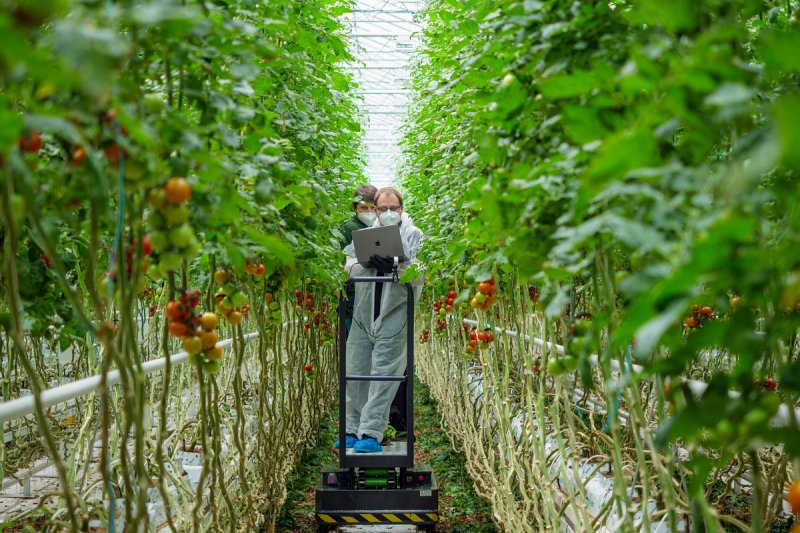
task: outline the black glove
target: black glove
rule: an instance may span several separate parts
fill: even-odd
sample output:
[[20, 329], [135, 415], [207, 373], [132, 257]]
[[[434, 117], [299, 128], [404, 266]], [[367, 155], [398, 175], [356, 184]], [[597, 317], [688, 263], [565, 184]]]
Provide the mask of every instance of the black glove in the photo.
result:
[[391, 273], [393, 269], [394, 262], [393, 258], [374, 255], [370, 257], [370, 261], [379, 273], [380, 272], [386, 274]]

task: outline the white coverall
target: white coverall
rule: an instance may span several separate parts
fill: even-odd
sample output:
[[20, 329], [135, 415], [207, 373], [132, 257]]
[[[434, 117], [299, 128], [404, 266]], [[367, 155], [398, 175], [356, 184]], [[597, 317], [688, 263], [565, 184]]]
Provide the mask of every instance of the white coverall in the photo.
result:
[[[356, 289], [352, 324], [346, 344], [346, 371], [349, 375], [398, 376], [404, 373], [407, 363], [407, 290], [404, 284], [384, 283], [381, 296], [379, 316], [374, 321], [375, 283], [355, 283]], [[401, 382], [352, 381], [347, 383], [346, 394], [346, 433], [375, 438], [380, 442], [387, 427], [391, 403]], [[406, 257], [412, 262], [418, 262], [416, 258], [423, 235], [410, 218], [403, 212], [400, 227], [401, 237]], [[346, 269], [350, 277], [377, 276], [377, 269], [361, 267], [356, 258], [354, 246], [351, 242], [344, 250], [347, 255]], [[415, 304], [419, 300], [423, 283], [423, 276], [412, 282]], [[398, 270], [401, 274], [410, 263], [403, 263]], [[377, 220], [372, 227], [381, 226]]]

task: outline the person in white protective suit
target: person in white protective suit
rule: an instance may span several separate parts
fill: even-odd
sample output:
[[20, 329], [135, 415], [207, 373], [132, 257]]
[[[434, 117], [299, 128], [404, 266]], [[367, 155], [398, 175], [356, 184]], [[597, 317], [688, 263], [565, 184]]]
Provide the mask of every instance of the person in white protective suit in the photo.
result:
[[[407, 363], [407, 290], [404, 284], [388, 283], [356, 283], [356, 290], [353, 319], [346, 346], [346, 371], [348, 375], [400, 376], [405, 372]], [[346, 384], [346, 447], [360, 453], [380, 452], [384, 432], [388, 425], [390, 407], [400, 382], [354, 381]], [[412, 263], [418, 263], [417, 256], [423, 235], [404, 212], [401, 193], [387, 186], [375, 194], [375, 211], [378, 217], [372, 227], [399, 224], [405, 255], [408, 259], [398, 269], [401, 274]], [[368, 263], [361, 264], [357, 261], [354, 247], [352, 243], [344, 249], [347, 259], [345, 267], [350, 277], [387, 275], [392, 272], [392, 259], [373, 256]], [[415, 305], [420, 297], [423, 281], [422, 275], [412, 283]]]

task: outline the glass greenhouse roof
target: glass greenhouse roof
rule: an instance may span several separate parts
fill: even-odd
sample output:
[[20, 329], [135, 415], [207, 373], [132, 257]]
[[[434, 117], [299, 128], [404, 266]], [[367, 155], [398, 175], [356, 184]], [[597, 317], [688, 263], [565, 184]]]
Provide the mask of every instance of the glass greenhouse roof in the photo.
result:
[[395, 181], [401, 152], [399, 148], [400, 130], [408, 102], [409, 62], [412, 54], [419, 44], [419, 35], [415, 35], [421, 27], [414, 19], [415, 14], [422, 6], [422, 0], [356, 0], [354, 10], [346, 16], [353, 37], [355, 62], [351, 65], [358, 83], [365, 116], [366, 174], [369, 182], [379, 187], [392, 185]]

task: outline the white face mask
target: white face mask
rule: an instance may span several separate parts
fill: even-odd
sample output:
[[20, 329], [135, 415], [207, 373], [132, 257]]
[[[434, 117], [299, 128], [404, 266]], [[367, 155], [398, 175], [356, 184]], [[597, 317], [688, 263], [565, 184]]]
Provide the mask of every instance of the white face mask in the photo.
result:
[[383, 226], [395, 225], [399, 223], [401, 219], [401, 214], [391, 211], [386, 212], [379, 215], [379, 220]]
[[362, 212], [357, 214], [357, 218], [362, 222], [368, 226], [372, 226], [376, 219], [376, 214], [370, 211]]

